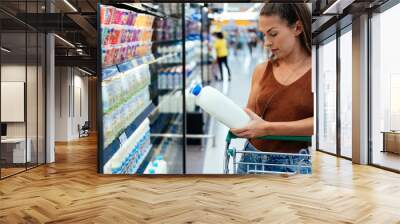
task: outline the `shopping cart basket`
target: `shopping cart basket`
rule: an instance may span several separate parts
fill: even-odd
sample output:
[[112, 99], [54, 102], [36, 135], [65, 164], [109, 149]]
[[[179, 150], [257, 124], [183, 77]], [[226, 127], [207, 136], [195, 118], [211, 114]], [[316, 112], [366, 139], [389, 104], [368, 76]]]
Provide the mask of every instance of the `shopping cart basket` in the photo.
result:
[[[247, 166], [247, 173], [262, 174], [266, 174], [270, 173], [275, 174], [283, 174], [292, 175], [300, 172], [301, 168], [307, 168], [311, 169], [311, 165], [305, 161], [311, 161], [311, 154], [282, 153], [272, 152], [246, 151], [241, 151], [234, 148], [230, 148], [230, 144], [232, 139], [239, 138], [229, 131], [226, 140], [225, 158], [224, 165], [224, 173], [227, 174], [229, 173], [229, 163], [231, 156], [233, 161], [233, 173], [236, 174], [240, 164]], [[289, 158], [294, 156], [298, 156], [302, 159], [296, 164], [273, 164], [265, 163], [243, 162], [237, 161], [237, 154], [241, 154], [243, 156], [246, 154], [276, 155], [286, 156]], [[257, 139], [269, 140], [292, 141], [311, 142], [311, 136], [264, 136]], [[269, 171], [265, 169], [269, 166], [290, 167], [292, 171], [283, 172], [273, 171]]]

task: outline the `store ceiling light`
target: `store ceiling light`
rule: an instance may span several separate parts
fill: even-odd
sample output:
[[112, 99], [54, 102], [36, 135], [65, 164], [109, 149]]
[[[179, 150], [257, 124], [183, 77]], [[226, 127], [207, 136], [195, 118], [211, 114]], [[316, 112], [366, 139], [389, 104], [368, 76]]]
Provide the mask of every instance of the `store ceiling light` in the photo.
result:
[[56, 34], [54, 34], [55, 36], [56, 37], [63, 42], [73, 48], [75, 48], [75, 45], [65, 39], [60, 36]]
[[257, 9], [263, 4], [261, 3], [255, 3], [254, 5], [247, 10], [245, 11], [247, 12], [251, 12], [259, 10]]
[[64, 3], [68, 5], [74, 12], [78, 12], [78, 11], [68, 0], [64, 0]]
[[77, 49], [76, 50], [77, 54], [79, 55], [83, 55], [83, 50], [79, 48]]
[[94, 75], [93, 74], [89, 72], [78, 67], [78, 71], [79, 70], [84, 73], [90, 76]]
[[257, 12], [245, 12], [247, 13], [239, 12], [226, 12], [228, 13], [216, 14], [218, 13], [210, 14], [209, 13], [209, 18], [212, 18], [219, 21], [226, 20], [257, 20], [259, 13]]
[[0, 48], [2, 52], [3, 51], [7, 53], [10, 53], [12, 51], [6, 48], [2, 47]]
[[228, 11], [228, 3], [224, 3], [223, 8], [223, 13], [227, 13]]

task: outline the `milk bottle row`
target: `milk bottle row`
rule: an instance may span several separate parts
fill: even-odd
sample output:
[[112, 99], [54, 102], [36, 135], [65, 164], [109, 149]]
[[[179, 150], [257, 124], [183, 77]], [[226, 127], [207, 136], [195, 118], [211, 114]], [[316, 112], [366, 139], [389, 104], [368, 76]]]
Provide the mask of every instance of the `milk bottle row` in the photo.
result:
[[[159, 103], [160, 101], [159, 107], [159, 111], [162, 113], [183, 113], [182, 109], [183, 105], [182, 102], [183, 100], [181, 91], [178, 91], [173, 94], [169, 94], [162, 96], [159, 97]], [[189, 88], [187, 91], [186, 89], [186, 108], [187, 112], [194, 112], [196, 106], [195, 101], [195, 97], [192, 93], [191, 95]]]
[[161, 64], [167, 64], [172, 63], [177, 64], [181, 64], [182, 60], [182, 58], [181, 53], [173, 53], [169, 54], [164, 55], [166, 56], [161, 56], [161, 58], [159, 62]]
[[[158, 55], [162, 56], [171, 55], [170, 57], [166, 57], [164, 61], [161, 62], [164, 63], [181, 63], [182, 61], [182, 43], [176, 43], [178, 44], [162, 46], [158, 46], [156, 51]], [[195, 61], [199, 61], [201, 52], [200, 53], [201, 45], [200, 47], [201, 43], [199, 40], [187, 40], [186, 43], [186, 61], [188, 62]]]
[[157, 50], [156, 50], [159, 55], [164, 55], [177, 53], [181, 53], [182, 49], [182, 43], [178, 43], [178, 44], [169, 45], [159, 46], [157, 48]]
[[149, 125], [150, 123], [148, 119], [145, 119], [131, 136], [127, 137], [125, 141], [122, 142], [120, 147], [110, 160], [105, 164], [104, 169], [104, 173], [109, 174], [131, 174], [135, 173], [141, 164], [144, 158], [152, 147], [150, 140], [150, 129]]
[[180, 44], [176, 44], [178, 45], [173, 45], [161, 46], [157, 47], [157, 53], [162, 59], [160, 62], [160, 64], [171, 63], [181, 63], [182, 61], [182, 45]]
[[143, 64], [127, 71], [122, 73], [118, 73], [115, 75], [102, 82], [102, 88], [103, 110], [106, 114], [110, 110], [114, 109], [121, 106], [133, 96], [141, 90], [150, 84], [150, 72], [148, 64]]
[[178, 91], [173, 94], [168, 94], [163, 96], [159, 96], [159, 103], [160, 101], [159, 107], [159, 111], [162, 113], [180, 113], [184, 112], [182, 110], [183, 105], [182, 102], [183, 102], [182, 95], [180, 91]]
[[[182, 66], [172, 66], [174, 67], [163, 68], [159, 69], [158, 78], [158, 88], [161, 90], [171, 90], [179, 88], [181, 88], [183, 79], [182, 78]], [[187, 80], [191, 79], [192, 76], [196, 68], [197, 64], [197, 63], [193, 61], [189, 63], [188, 63], [186, 67], [186, 74]]]
[[175, 66], [173, 67], [161, 69], [159, 71], [158, 88], [161, 90], [168, 90], [175, 89], [181, 87], [182, 87], [182, 66]]
[[149, 91], [148, 87], [146, 87], [128, 101], [121, 106], [116, 109], [111, 111], [110, 113], [104, 114], [103, 120], [104, 122], [104, 143], [105, 147], [109, 145], [119, 134], [120, 132], [133, 122], [138, 115], [151, 103], [150, 98]]

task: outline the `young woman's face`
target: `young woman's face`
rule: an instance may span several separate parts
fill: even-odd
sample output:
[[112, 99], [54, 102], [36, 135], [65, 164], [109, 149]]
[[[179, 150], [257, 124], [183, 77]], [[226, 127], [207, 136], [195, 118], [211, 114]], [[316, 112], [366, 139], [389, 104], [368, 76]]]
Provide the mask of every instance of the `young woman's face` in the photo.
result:
[[264, 46], [269, 49], [269, 50], [273, 55], [274, 60], [285, 57], [291, 53], [298, 41], [298, 37], [301, 33], [302, 29], [299, 22], [292, 26], [289, 26], [286, 21], [282, 20], [279, 16], [274, 15], [270, 16], [260, 16], [259, 21], [259, 29], [264, 35]]

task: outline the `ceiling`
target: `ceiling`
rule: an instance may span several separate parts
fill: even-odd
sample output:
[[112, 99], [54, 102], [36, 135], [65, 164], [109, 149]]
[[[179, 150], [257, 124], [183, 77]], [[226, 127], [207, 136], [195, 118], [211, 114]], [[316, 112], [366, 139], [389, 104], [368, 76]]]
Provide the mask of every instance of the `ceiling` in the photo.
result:
[[[37, 47], [36, 40], [32, 40], [39, 33], [48, 32], [55, 33], [62, 38], [55, 38], [55, 44], [56, 64], [78, 66], [82, 64], [96, 71], [96, 60], [97, 56], [96, 52], [97, 18], [97, 14], [96, 9], [98, 0], [47, 0], [47, 7], [44, 0], [0, 0], [0, 24], [2, 31], [2, 46], [12, 51], [7, 54], [7, 60], [17, 63], [17, 61], [25, 62], [25, 57], [32, 58], [36, 56]], [[74, 45], [74, 47], [62, 40], [63, 39]], [[24, 43], [26, 38], [28, 44]], [[24, 34], [27, 30], [27, 35]], [[4, 51], [1, 52], [4, 56]]]
[[313, 44], [316, 44], [334, 34], [338, 30], [342, 29], [352, 23], [352, 19], [364, 13], [370, 12], [374, 12], [380, 8], [383, 5], [390, 1], [386, 0], [333, 0], [328, 1], [320, 0], [313, 0], [313, 19], [312, 28]]
[[243, 12], [251, 8], [256, 4], [260, 4], [258, 3], [212, 3], [210, 4], [212, 8], [227, 9], [227, 12]]

